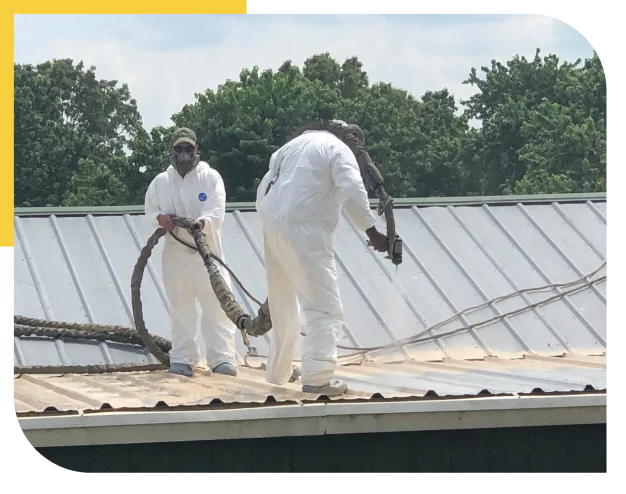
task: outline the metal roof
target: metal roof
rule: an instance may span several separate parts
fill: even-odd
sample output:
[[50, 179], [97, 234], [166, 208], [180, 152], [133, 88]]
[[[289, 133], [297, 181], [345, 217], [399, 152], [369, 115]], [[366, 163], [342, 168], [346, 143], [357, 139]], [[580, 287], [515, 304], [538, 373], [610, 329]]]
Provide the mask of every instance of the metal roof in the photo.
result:
[[[173, 407], [182, 406], [200, 409], [209, 405], [259, 404], [315, 401], [319, 396], [303, 393], [297, 383], [278, 386], [267, 383], [262, 372], [242, 367], [237, 378], [200, 371], [192, 378], [170, 374], [165, 371], [102, 374], [98, 375], [23, 375], [14, 380], [14, 401], [17, 414], [25, 417], [35, 412], [60, 412], [110, 410], [125, 411], [131, 409]], [[412, 361], [382, 364], [342, 365], [335, 374], [349, 384], [349, 391], [341, 400], [369, 400], [376, 397], [386, 399], [415, 399], [443, 397], [465, 397], [491, 395], [513, 395], [553, 393], [558, 392], [576, 393], [606, 390], [606, 358], [573, 356], [557, 357], [528, 356], [516, 360], [488, 359], [477, 361], [445, 360], [441, 362], [418, 362]]]
[[[382, 345], [417, 334], [446, 319], [452, 320], [427, 334], [435, 335], [494, 317], [559, 294], [563, 289], [521, 294], [491, 305], [490, 300], [522, 289], [577, 280], [597, 268], [606, 258], [606, 198], [595, 196], [534, 197], [534, 201], [507, 197], [505, 202], [473, 200], [397, 201], [396, 224], [404, 242], [404, 262], [398, 269], [365, 246], [365, 239], [344, 216], [336, 233], [336, 254], [346, 322], [339, 344], [358, 347]], [[606, 350], [606, 285], [602, 283], [483, 327], [398, 350], [381, 352], [374, 360], [379, 367], [356, 366], [342, 367], [339, 372], [349, 374], [358, 393], [400, 396], [403, 392], [418, 397], [430, 389], [439, 395], [475, 394], [483, 389], [512, 392], [555, 385], [554, 390], [568, 391], [603, 382], [605, 370], [591, 367], [559, 366], [537, 373], [526, 358], [503, 368], [502, 359], [522, 359], [525, 355], [551, 357], [572, 354], [576, 360], [590, 355], [603, 356]], [[130, 277], [139, 252], [152, 231], [145, 224], [142, 217], [127, 210], [86, 212], [64, 209], [54, 214], [49, 210], [15, 210], [15, 314], [45, 319], [133, 326], [130, 304]], [[55, 365], [154, 362], [153, 358], [137, 348], [109, 343], [92, 344], [31, 338], [15, 338], [14, 360], [17, 365]], [[259, 218], [253, 210], [230, 208], [223, 229], [225, 260], [249, 290], [260, 300], [266, 297]], [[142, 285], [144, 315], [149, 332], [169, 338], [168, 310], [161, 281], [160, 244], [154, 251]], [[126, 381], [133, 376], [71, 376], [40, 379], [49, 383], [91, 382], [97, 388], [108, 379]], [[269, 394], [250, 392], [263, 389], [263, 373], [250, 371], [250, 388], [233, 395], [264, 400]], [[454, 361], [453, 379], [440, 367], [429, 367], [447, 358]], [[267, 338], [252, 339], [261, 354], [267, 355]], [[384, 363], [415, 359], [401, 371]], [[461, 310], [484, 303], [484, 308], [459, 317], [453, 317]], [[246, 310], [256, 312], [238, 289], [235, 295]], [[219, 399], [230, 400], [229, 389], [239, 389], [232, 379]], [[531, 372], [523, 378], [506, 377], [518, 364], [518, 372]], [[156, 373], [144, 378], [151, 382], [172, 377]], [[490, 361], [469, 363], [460, 361], [499, 357], [497, 365]], [[246, 349], [238, 336], [238, 350], [242, 356]], [[212, 376], [209, 381], [216, 386], [222, 377]], [[421, 369], [430, 369], [426, 381]], [[491, 366], [509, 370], [498, 373]], [[168, 386], [160, 388], [169, 397]], [[607, 274], [604, 267], [597, 276]]]

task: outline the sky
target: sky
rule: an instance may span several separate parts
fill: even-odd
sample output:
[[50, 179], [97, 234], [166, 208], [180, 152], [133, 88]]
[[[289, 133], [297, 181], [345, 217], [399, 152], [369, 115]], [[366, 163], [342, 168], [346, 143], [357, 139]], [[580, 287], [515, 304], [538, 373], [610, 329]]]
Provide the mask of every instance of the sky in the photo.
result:
[[195, 102], [195, 94], [216, 88], [228, 79], [236, 79], [243, 68], [277, 69], [286, 59], [301, 67], [305, 59], [314, 54], [328, 52], [340, 63], [354, 55], [360, 59], [371, 83], [382, 81], [406, 90], [419, 97], [426, 91], [447, 88], [458, 100], [467, 99], [476, 89], [462, 84], [473, 67], [488, 66], [493, 58], [504, 63], [516, 54], [532, 58], [538, 47], [544, 56], [552, 52], [568, 62], [593, 56], [593, 48], [577, 30], [558, 20], [546, 16], [496, 15], [247, 15], [15, 15], [15, 63], [34, 64], [56, 58], [70, 58], [96, 68], [97, 77], [127, 83], [141, 113], [145, 128], [172, 125], [170, 117], [185, 105]]

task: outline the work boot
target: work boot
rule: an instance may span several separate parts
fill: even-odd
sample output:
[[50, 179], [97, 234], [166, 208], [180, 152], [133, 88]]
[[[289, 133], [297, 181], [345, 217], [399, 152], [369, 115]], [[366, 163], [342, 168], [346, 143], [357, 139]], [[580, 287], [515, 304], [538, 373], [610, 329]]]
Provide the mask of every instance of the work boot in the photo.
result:
[[186, 376], [192, 378], [193, 372], [192, 366], [187, 364], [177, 363], [172, 363], [169, 369], [169, 373]]
[[219, 364], [214, 368], [213, 367], [212, 372], [219, 374], [227, 375], [229, 376], [236, 377], [238, 372], [235, 366], [228, 362], [224, 362]]
[[335, 396], [339, 396], [347, 392], [348, 388], [347, 384], [344, 381], [336, 380], [326, 385], [321, 386], [303, 385], [302, 390], [303, 392], [308, 393], [323, 395], [330, 397]]
[[300, 368], [295, 365], [293, 365], [293, 370], [291, 378], [289, 379], [289, 383], [293, 383], [299, 380], [302, 374]]

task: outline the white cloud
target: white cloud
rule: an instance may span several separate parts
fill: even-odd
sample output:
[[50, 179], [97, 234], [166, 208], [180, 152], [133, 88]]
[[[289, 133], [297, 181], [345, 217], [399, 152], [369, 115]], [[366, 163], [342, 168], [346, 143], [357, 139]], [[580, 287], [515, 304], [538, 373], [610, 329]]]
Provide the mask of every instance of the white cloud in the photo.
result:
[[[186, 27], [194, 31], [193, 43], [184, 43], [190, 36], [180, 16], [169, 30], [167, 23], [143, 22], [141, 17], [134, 17], [131, 22], [117, 24], [113, 35], [84, 35], [84, 24], [82, 39], [67, 26], [64, 33], [54, 32], [35, 49], [27, 43], [16, 41], [16, 61], [33, 63], [51, 58], [72, 58], [96, 66], [99, 77], [127, 82], [143, 116], [146, 127], [171, 124], [169, 117], [184, 105], [194, 101], [194, 95], [208, 88], [215, 89], [228, 78], [236, 79], [241, 69], [258, 65], [261, 69], [278, 68], [286, 58], [300, 66], [311, 54], [329, 51], [340, 63], [347, 57], [358, 55], [372, 82], [390, 82], [419, 96], [427, 90], [436, 90], [446, 87], [459, 99], [465, 99], [474, 91], [470, 86], [462, 85], [471, 68], [489, 64], [492, 59], [507, 60], [517, 53], [531, 58], [537, 46], [545, 53], [554, 52], [568, 59], [591, 56], [591, 47], [578, 39], [576, 47], [572, 50], [571, 32], [564, 37], [564, 24], [551, 18], [539, 16], [473, 17], [471, 21], [438, 22], [430, 22], [428, 16], [418, 16], [415, 21], [395, 17], [363, 16], [335, 17], [331, 23], [323, 17], [305, 19], [290, 16], [228, 17], [198, 19]], [[20, 33], [34, 44], [42, 30], [30, 37]], [[201, 42], [204, 28], [207, 42]], [[16, 40], [20, 26], [16, 23]]]

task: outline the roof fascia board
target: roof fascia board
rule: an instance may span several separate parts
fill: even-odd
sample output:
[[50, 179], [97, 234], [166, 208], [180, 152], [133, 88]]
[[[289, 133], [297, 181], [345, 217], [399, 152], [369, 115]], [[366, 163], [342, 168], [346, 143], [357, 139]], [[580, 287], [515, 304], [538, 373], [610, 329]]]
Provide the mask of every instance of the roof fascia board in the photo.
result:
[[220, 410], [123, 412], [110, 412], [50, 417], [28, 417], [18, 419], [24, 433], [34, 447], [65, 446], [240, 439], [337, 434], [372, 433], [562, 425], [606, 423], [606, 393], [569, 395], [484, 397], [448, 400], [427, 400], [404, 402], [362, 403], [318, 403]]

